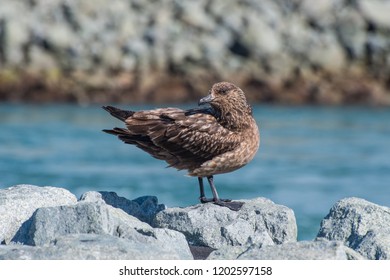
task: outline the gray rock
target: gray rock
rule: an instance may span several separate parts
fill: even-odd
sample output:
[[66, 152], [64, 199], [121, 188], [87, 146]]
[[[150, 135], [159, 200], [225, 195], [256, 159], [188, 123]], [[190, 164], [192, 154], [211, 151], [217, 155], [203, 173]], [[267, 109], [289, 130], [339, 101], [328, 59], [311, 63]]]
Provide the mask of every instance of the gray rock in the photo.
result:
[[[368, 101], [386, 104], [390, 103], [386, 84], [390, 69], [386, 59], [389, 55], [390, 5], [387, 0], [317, 0], [315, 5], [309, 0], [290, 1], [286, 0], [252, 0], [227, 2], [223, 0], [205, 1], [137, 1], [101, 0], [97, 3], [88, 4], [81, 0], [66, 1], [52, 0], [49, 6], [43, 1], [23, 2], [2, 0], [0, 14], [0, 60], [5, 61], [2, 70], [6, 73], [16, 73], [12, 80], [5, 74], [4, 84], [15, 83], [12, 87], [24, 86], [23, 69], [27, 66], [53, 94], [48, 94], [46, 98], [65, 101], [74, 98], [79, 102], [112, 100], [117, 101], [156, 101], [193, 100], [195, 96], [192, 89], [173, 97], [171, 93], [177, 91], [171, 80], [179, 79], [200, 95], [215, 78], [236, 80], [257, 101], [261, 95], [257, 87], [251, 90], [251, 80], [260, 80], [272, 86], [272, 101], [292, 101], [288, 94], [309, 96], [307, 101], [312, 102], [310, 95], [312, 88], [300, 88], [301, 79], [296, 79], [297, 72], [316, 87], [320, 86], [332, 98], [322, 98], [317, 101], [338, 103], [350, 101], [348, 87], [342, 83], [339, 90], [328, 89], [329, 85], [335, 87], [334, 78], [349, 79], [359, 82], [366, 75], [376, 82], [366, 84], [373, 96]], [[11, 99], [37, 98], [35, 94], [15, 96], [3, 93]], [[167, 80], [170, 85], [166, 94], [161, 92], [162, 86]], [[131, 89], [132, 94], [119, 97], [118, 92]], [[286, 93], [284, 85], [293, 81], [297, 88], [289, 86]], [[72, 71], [71, 80], [60, 73]], [[326, 79], [318, 75], [319, 69], [326, 72]], [[118, 74], [108, 76], [113, 70]], [[61, 85], [53, 89], [53, 83]], [[110, 93], [102, 96], [101, 91]]]
[[[213, 251], [208, 255], [206, 259], [209, 260], [233, 260], [237, 259], [240, 255], [246, 251], [247, 251], [250, 246], [229, 246], [227, 245]], [[262, 245], [258, 246], [261, 247], [261, 246]], [[269, 245], [272, 246], [274, 245]]]
[[104, 192], [106, 191], [96, 192], [92, 191], [86, 193], [82, 195], [80, 200], [85, 201], [97, 201], [101, 200], [108, 204], [114, 207], [121, 209], [128, 214], [134, 216], [140, 220], [149, 224], [151, 223], [157, 213], [167, 208], [164, 204], [158, 204], [158, 199], [154, 196], [144, 196], [133, 200], [129, 200], [126, 198], [118, 196], [115, 192]]
[[170, 248], [167, 246], [162, 247], [154, 242], [147, 243], [129, 239], [117, 237], [110, 235], [82, 234], [76, 234], [57, 237], [52, 244], [43, 246], [29, 246], [17, 244], [13, 244], [5, 246], [0, 246], [0, 259], [7, 260], [46, 260], [50, 259], [59, 260], [84, 260], [88, 259], [109, 260], [120, 260], [129, 259], [133, 260], [172, 259], [191, 259], [191, 256], [186, 252], [178, 250], [174, 247]]
[[103, 203], [105, 202], [102, 197], [102, 194], [100, 192], [94, 191], [89, 191], [83, 194], [82, 194], [79, 201], [90, 202], [98, 202]]
[[181, 233], [166, 229], [154, 229], [149, 225], [126, 213], [120, 209], [113, 207], [102, 202], [93, 202], [81, 201], [75, 205], [54, 207], [49, 207], [39, 208], [28, 221], [25, 222], [13, 239], [13, 242], [27, 245], [40, 246], [47, 246], [51, 244], [55, 244], [58, 238], [72, 234], [86, 234], [109, 235], [132, 240], [133, 242], [147, 244], [157, 247], [161, 250], [169, 252], [173, 252], [182, 259], [187, 259], [192, 258], [186, 239]]
[[107, 234], [120, 236], [130, 228], [139, 228], [145, 230], [150, 226], [140, 221], [134, 217], [128, 215], [119, 209], [109, 206], [102, 202], [80, 202], [74, 205], [54, 207], [45, 207], [37, 209], [29, 220], [24, 223], [15, 236], [12, 241], [28, 245], [39, 246], [51, 243], [58, 236], [69, 234], [86, 233], [103, 234]]
[[390, 259], [390, 208], [377, 205], [363, 199], [355, 198], [347, 198], [341, 200], [334, 205], [327, 216], [322, 220], [320, 229], [317, 237], [341, 241], [347, 246], [355, 250], [368, 259]]
[[390, 19], [389, 15], [390, 9], [390, 5], [389, 1], [383, 0], [369, 0], [371, 1], [363, 0], [358, 1], [358, 2], [361, 13], [370, 21], [374, 22], [374, 23], [383, 28], [390, 29]]
[[169, 228], [183, 233], [191, 245], [200, 246], [205, 246], [217, 249], [227, 245], [232, 246], [242, 246], [248, 244], [280, 244], [285, 242], [296, 241], [297, 235], [297, 227], [294, 214], [292, 210], [284, 206], [278, 205], [267, 199], [263, 198], [255, 198], [257, 199], [243, 201], [245, 203], [239, 211], [233, 211], [225, 207], [209, 204], [198, 205], [185, 208], [170, 208], [160, 212], [156, 216], [153, 225], [157, 227]]
[[358, 11], [351, 9], [346, 9], [338, 15], [336, 25], [336, 32], [340, 41], [340, 43], [345, 49], [349, 51], [349, 56], [353, 58], [362, 57], [364, 56], [366, 46], [365, 46], [367, 39], [367, 34], [363, 31], [368, 27], [365, 21]]
[[[311, 241], [291, 242], [278, 245], [258, 247], [254, 245], [250, 247], [239, 255], [238, 254], [237, 259], [247, 259], [286, 260], [352, 260], [365, 259], [353, 250], [343, 245], [342, 242], [330, 241], [320, 240], [322, 241]], [[215, 259], [216, 254], [213, 252], [209, 259]]]
[[41, 207], [46, 207], [64, 205], [71, 205], [77, 203], [77, 198], [66, 189], [51, 187], [41, 187], [30, 185], [17, 185], [4, 189], [0, 189], [0, 243], [9, 243], [22, 224], [31, 217], [35, 210]]

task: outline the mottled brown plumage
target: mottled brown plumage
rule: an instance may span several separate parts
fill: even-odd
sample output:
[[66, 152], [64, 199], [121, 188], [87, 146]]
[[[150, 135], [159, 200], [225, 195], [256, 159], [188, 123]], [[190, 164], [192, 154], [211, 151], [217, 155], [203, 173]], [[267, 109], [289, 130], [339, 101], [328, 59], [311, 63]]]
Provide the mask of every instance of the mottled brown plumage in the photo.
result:
[[[213, 202], [237, 210], [228, 200], [223, 200], [219, 198], [213, 183], [213, 175], [230, 172], [240, 168], [252, 160], [258, 149], [260, 140], [259, 131], [255, 121], [252, 116], [252, 111], [246, 100], [245, 96], [242, 90], [233, 84], [226, 82], [222, 82], [213, 85], [208, 96], [200, 100], [199, 105], [209, 104], [209, 107], [186, 110], [175, 108], [165, 108], [141, 111], [126, 111], [110, 106], [102, 107], [115, 117], [125, 122], [126, 128], [117, 128], [103, 131], [117, 136], [121, 140], [126, 143], [135, 145], [156, 158], [167, 162], [170, 167], [174, 167], [179, 170], [188, 170], [188, 175], [198, 177], [201, 195], [201, 202]], [[202, 177], [207, 177], [213, 193], [213, 199], [206, 199], [204, 192]]]

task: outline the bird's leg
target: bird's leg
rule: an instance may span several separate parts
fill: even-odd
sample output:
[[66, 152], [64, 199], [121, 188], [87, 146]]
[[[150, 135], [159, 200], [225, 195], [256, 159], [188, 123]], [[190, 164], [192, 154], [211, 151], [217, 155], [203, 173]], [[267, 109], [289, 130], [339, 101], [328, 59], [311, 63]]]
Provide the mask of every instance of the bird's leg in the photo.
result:
[[200, 190], [200, 198], [199, 198], [201, 203], [211, 202], [210, 201], [210, 200], [206, 198], [204, 188], [203, 182], [203, 178], [202, 177], [198, 177], [199, 186]]
[[207, 178], [210, 185], [211, 190], [213, 195], [213, 199], [212, 201], [217, 205], [226, 207], [234, 211], [239, 211], [244, 203], [242, 202], [236, 201], [232, 201], [228, 199], [220, 199], [217, 192], [216, 188], [213, 181], [213, 176], [208, 176]]
[[203, 179], [202, 177], [198, 177], [199, 186], [200, 192], [200, 198], [199, 198], [201, 203], [205, 203], [212, 202], [220, 201], [218, 194], [214, 185], [212, 176], [208, 177], [207, 176], [210, 186], [211, 190], [213, 194], [213, 198], [206, 198], [205, 192], [204, 189]]
[[207, 177], [212, 193], [214, 202], [215, 201], [219, 201], [219, 197], [213, 181], [213, 176], [211, 176]]
[[232, 200], [226, 199], [220, 199], [217, 192], [215, 185], [214, 186], [213, 176], [209, 176], [207, 177], [213, 196], [213, 201], [216, 202], [229, 202]]
[[234, 211], [239, 211], [244, 203], [236, 201], [232, 201], [228, 199], [220, 199], [213, 181], [213, 176], [208, 176], [207, 178], [213, 195], [213, 199], [207, 198], [206, 199], [204, 188], [203, 179], [202, 177], [198, 177], [199, 186], [200, 192], [200, 201], [201, 203], [205, 203], [212, 202], [217, 205], [226, 207]]

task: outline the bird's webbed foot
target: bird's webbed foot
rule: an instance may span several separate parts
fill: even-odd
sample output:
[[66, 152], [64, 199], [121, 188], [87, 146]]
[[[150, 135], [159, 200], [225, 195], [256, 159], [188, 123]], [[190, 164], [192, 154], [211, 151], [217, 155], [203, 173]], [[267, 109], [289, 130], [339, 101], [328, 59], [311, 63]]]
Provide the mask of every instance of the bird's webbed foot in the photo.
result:
[[223, 200], [221, 199], [217, 201], [214, 201], [214, 204], [224, 207], [226, 207], [233, 211], [239, 211], [244, 204], [244, 202], [235, 201], [227, 200]]
[[243, 202], [233, 201], [229, 199], [220, 199], [219, 197], [216, 189], [213, 182], [213, 176], [211, 176], [207, 177], [208, 180], [213, 194], [213, 198], [206, 198], [204, 190], [203, 182], [202, 177], [198, 177], [200, 190], [200, 198], [199, 198], [201, 203], [212, 203], [220, 206], [229, 208], [231, 210], [235, 211], [239, 211], [244, 203]]
[[199, 198], [201, 203], [205, 203], [214, 202], [214, 203], [219, 201], [220, 202], [231, 202], [231, 200], [229, 199], [219, 199], [211, 198], [201, 197]]
[[202, 204], [207, 203], [212, 203], [219, 206], [226, 207], [233, 211], [239, 211], [243, 205], [245, 203], [237, 201], [233, 201], [229, 199], [217, 199], [217, 200], [213, 198], [200, 197], [200, 201]]

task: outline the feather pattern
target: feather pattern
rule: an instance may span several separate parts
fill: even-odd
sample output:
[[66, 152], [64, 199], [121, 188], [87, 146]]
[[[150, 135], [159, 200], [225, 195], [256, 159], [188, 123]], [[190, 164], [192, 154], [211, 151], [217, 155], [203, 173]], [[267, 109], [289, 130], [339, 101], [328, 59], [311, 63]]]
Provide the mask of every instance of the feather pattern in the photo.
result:
[[177, 108], [163, 108], [151, 110], [136, 111], [128, 111], [109, 106], [102, 107], [112, 115], [125, 123], [126, 128], [115, 128], [103, 131], [115, 135], [125, 143], [134, 145], [160, 160], [166, 161], [169, 167], [173, 167], [179, 170], [188, 170], [189, 176], [206, 177], [211, 177], [216, 174], [230, 172], [243, 166], [252, 160], [258, 149], [260, 142], [259, 130], [252, 116], [252, 110], [248, 103], [242, 90], [233, 84], [226, 82], [222, 82], [213, 85], [208, 96], [200, 100], [199, 105], [207, 104], [210, 106], [184, 110]]

